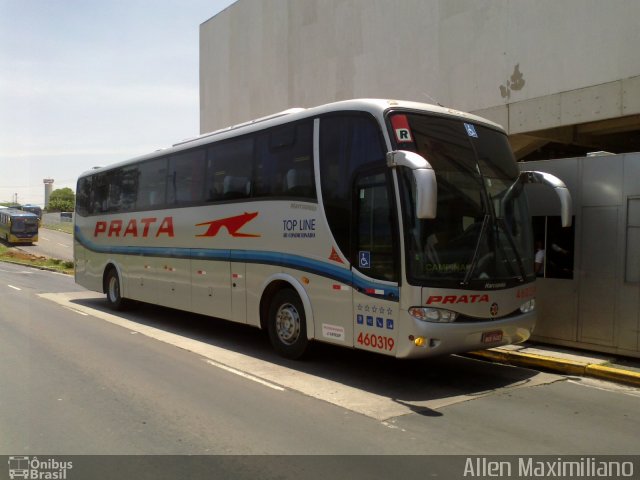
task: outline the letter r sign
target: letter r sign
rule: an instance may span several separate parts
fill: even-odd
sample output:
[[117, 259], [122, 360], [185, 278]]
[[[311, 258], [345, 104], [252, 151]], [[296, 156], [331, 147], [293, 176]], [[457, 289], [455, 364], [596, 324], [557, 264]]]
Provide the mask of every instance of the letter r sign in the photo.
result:
[[400, 128], [395, 131], [398, 142], [412, 142], [410, 130], [405, 128]]
[[393, 128], [395, 135], [397, 143], [412, 143], [413, 141], [409, 124], [407, 116], [403, 114], [396, 114], [391, 117], [392, 128]]

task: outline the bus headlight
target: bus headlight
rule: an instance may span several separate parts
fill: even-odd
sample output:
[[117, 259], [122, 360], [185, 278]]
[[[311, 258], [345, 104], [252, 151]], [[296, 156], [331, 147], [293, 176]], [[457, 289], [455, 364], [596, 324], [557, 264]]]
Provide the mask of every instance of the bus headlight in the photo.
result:
[[454, 322], [458, 315], [458, 313], [449, 310], [426, 307], [411, 307], [408, 311], [411, 316], [422, 321], [440, 323], [449, 323]]
[[535, 308], [535, 299], [532, 298], [520, 306], [520, 311], [523, 313], [528, 313], [532, 312]]

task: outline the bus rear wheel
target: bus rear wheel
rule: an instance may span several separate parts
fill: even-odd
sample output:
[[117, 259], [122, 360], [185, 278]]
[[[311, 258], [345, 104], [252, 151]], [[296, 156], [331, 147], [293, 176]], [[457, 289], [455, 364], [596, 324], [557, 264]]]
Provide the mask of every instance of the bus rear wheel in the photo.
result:
[[268, 332], [271, 343], [274, 348], [281, 356], [291, 359], [297, 359], [303, 356], [307, 349], [309, 342], [307, 338], [306, 323], [304, 308], [300, 299], [296, 292], [290, 289], [281, 290], [275, 294], [270, 304], [268, 320]]
[[108, 306], [114, 310], [123, 310], [127, 305], [127, 301], [122, 297], [120, 281], [118, 274], [115, 268], [111, 268], [107, 273], [105, 285], [106, 287], [106, 295]]

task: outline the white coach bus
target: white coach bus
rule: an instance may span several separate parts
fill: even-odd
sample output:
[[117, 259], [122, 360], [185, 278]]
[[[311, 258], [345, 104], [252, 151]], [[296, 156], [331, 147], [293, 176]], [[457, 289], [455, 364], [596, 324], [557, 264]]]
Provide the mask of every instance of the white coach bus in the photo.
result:
[[519, 172], [504, 131], [495, 123], [457, 111], [419, 103], [379, 100], [350, 100], [308, 109], [294, 109], [179, 143], [168, 149], [83, 174], [78, 180], [74, 248], [76, 282], [89, 289], [105, 293], [110, 306], [119, 310], [131, 299], [253, 325], [266, 330], [276, 351], [289, 358], [301, 357], [312, 339], [404, 358], [460, 352], [526, 341], [535, 326], [535, 282], [531, 223], [523, 188], [526, 183], [542, 183], [554, 188], [559, 197], [564, 225], [571, 221], [570, 195], [562, 182], [551, 175], [534, 172]]

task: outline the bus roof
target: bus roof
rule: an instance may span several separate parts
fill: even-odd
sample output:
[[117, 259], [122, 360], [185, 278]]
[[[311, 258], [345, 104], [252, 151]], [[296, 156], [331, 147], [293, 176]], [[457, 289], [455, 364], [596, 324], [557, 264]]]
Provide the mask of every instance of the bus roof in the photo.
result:
[[381, 120], [387, 110], [407, 110], [422, 111], [444, 116], [455, 117], [482, 124], [498, 130], [504, 131], [501, 126], [487, 119], [478, 116], [453, 109], [429, 104], [409, 101], [377, 99], [355, 99], [335, 102], [311, 108], [293, 108], [267, 116], [204, 134], [176, 143], [172, 146], [154, 151], [150, 153], [103, 167], [95, 167], [82, 173], [80, 177], [90, 175], [122, 166], [207, 144], [214, 140], [220, 140], [257, 131], [282, 124], [334, 112], [345, 111], [357, 111], [370, 113]]
[[36, 214], [29, 212], [13, 208], [6, 208], [2, 210], [2, 212], [8, 214], [12, 217], [24, 217], [31, 218], [31, 217], [40, 218]]

